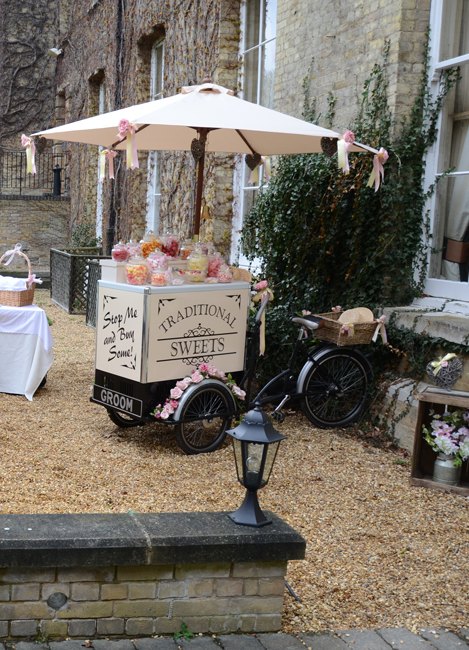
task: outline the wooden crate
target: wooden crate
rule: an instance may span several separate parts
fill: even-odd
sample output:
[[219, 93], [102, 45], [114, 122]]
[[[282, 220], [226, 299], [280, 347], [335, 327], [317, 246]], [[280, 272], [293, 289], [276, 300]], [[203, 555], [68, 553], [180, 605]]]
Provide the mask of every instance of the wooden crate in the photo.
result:
[[426, 442], [422, 433], [422, 425], [429, 425], [432, 419], [431, 411], [442, 412], [446, 404], [450, 409], [469, 409], [469, 393], [460, 391], [446, 391], [438, 388], [428, 387], [417, 396], [419, 403], [414, 442], [410, 483], [416, 486], [420, 486], [447, 491], [463, 495], [469, 495], [469, 461], [463, 462], [460, 485], [452, 486], [432, 481], [433, 466], [437, 455]]

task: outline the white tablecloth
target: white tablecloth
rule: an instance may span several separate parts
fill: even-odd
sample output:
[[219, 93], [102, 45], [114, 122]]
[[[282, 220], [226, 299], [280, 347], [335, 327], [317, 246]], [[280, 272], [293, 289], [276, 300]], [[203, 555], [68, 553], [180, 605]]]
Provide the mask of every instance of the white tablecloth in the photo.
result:
[[0, 306], [0, 392], [25, 395], [27, 399], [32, 400], [34, 393], [52, 365], [53, 359], [53, 342], [45, 311], [35, 305], [31, 305], [19, 307]]

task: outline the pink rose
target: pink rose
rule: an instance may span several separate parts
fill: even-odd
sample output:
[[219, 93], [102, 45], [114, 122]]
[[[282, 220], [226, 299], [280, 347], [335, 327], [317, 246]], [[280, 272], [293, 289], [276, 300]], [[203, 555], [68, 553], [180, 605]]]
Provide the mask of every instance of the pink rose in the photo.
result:
[[189, 377], [188, 377], [176, 382], [176, 387], [180, 389], [181, 391], [185, 391], [189, 385], [190, 385], [191, 381]]
[[163, 409], [159, 415], [160, 418], [164, 420], [168, 419], [168, 418], [170, 414], [164, 409]]
[[265, 280], [261, 280], [263, 281], [260, 281], [254, 285], [254, 289], [257, 291], [260, 291], [266, 289], [268, 285], [268, 282]]
[[209, 364], [205, 363], [201, 363], [199, 366], [199, 371], [202, 373], [208, 373], [210, 372], [210, 368]]
[[170, 395], [171, 399], [178, 400], [181, 396], [183, 393], [183, 392], [180, 388], [176, 386], [177, 387], [172, 388], [170, 392]]
[[191, 377], [192, 383], [200, 383], [204, 378], [202, 374], [197, 370], [196, 370], [192, 373]]
[[130, 123], [129, 121], [125, 119], [121, 119], [118, 126], [118, 136], [123, 139], [126, 135], [130, 127]]
[[175, 410], [171, 404], [171, 402], [167, 402], [164, 407], [163, 411], [169, 415], [173, 414]]
[[170, 400], [170, 405], [174, 408], [172, 409], [176, 409], [178, 407], [179, 403], [177, 400]]
[[236, 385], [233, 385], [232, 387], [232, 391], [235, 396], [240, 399], [243, 400], [245, 399], [245, 395], [246, 395], [245, 391], [240, 388]]

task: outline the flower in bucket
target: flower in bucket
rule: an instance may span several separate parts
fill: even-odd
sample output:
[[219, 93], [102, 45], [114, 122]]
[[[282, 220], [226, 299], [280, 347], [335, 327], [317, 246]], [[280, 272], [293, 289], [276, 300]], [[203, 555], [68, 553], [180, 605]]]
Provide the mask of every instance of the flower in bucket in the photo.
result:
[[454, 410], [440, 415], [436, 414], [430, 424], [430, 428], [423, 426], [424, 437], [426, 441], [434, 451], [452, 457], [454, 466], [459, 467], [469, 456], [469, 411]]
[[228, 386], [236, 399], [241, 400], [245, 400], [245, 392], [236, 383], [230, 373], [226, 374], [211, 364], [205, 363], [201, 363], [191, 374], [176, 382], [175, 386], [170, 390], [170, 394], [163, 405], [159, 404], [155, 408], [151, 413], [156, 419], [166, 420], [172, 416], [178, 407], [180, 399], [189, 386], [200, 383], [205, 379], [210, 378], [218, 379]]

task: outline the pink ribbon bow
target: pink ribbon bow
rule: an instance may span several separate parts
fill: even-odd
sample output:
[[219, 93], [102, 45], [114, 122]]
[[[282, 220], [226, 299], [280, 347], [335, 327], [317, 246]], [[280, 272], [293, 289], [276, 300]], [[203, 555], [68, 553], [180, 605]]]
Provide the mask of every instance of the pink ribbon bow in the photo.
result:
[[42, 279], [36, 277], [35, 273], [28, 275], [27, 284], [28, 287], [30, 287], [34, 284], [41, 284], [43, 283]]
[[135, 137], [136, 131], [136, 127], [126, 119], [123, 119], [119, 121], [117, 137], [121, 140], [127, 139], [126, 146], [126, 165], [128, 169], [134, 169], [139, 168], [136, 139]]
[[34, 142], [32, 138], [22, 134], [21, 137], [21, 146], [26, 149], [27, 172], [34, 175], [36, 174], [35, 155], [36, 150]]
[[381, 147], [378, 152], [378, 153], [374, 155], [373, 162], [373, 168], [368, 181], [367, 187], [372, 187], [374, 184], [375, 192], [379, 190], [380, 184], [384, 179], [384, 169], [383, 165], [385, 164], [389, 157], [388, 153], [385, 149]]
[[344, 174], [348, 174], [350, 170], [349, 165], [348, 158], [348, 154], [354, 142], [355, 138], [355, 134], [350, 130], [346, 130], [343, 135], [341, 140], [340, 138], [337, 143], [338, 157], [338, 167], [342, 170]]
[[4, 266], [8, 266], [13, 260], [16, 255], [24, 255], [21, 250], [22, 247], [20, 243], [16, 243], [14, 248], [9, 250], [4, 253], [3, 258], [9, 258], [3, 262]]

